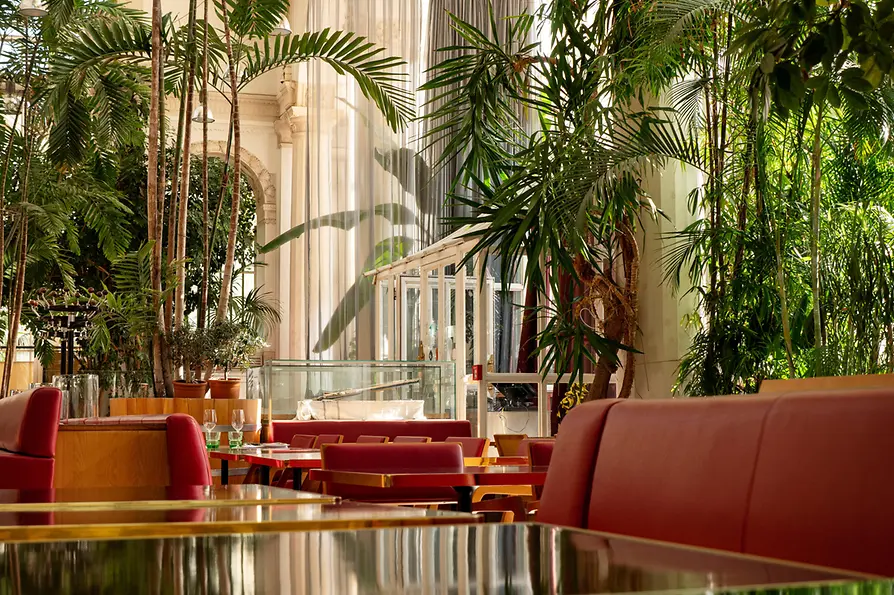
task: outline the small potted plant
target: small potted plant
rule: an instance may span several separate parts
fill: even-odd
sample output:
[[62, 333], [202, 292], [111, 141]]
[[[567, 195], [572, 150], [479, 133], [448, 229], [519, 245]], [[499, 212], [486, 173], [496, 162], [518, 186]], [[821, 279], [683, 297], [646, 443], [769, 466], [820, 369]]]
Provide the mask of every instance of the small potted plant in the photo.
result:
[[193, 328], [185, 324], [168, 334], [168, 343], [170, 347], [172, 362], [175, 368], [182, 368], [183, 372], [182, 378], [174, 382], [174, 396], [178, 398], [204, 398], [209, 384], [201, 380], [194, 373], [196, 369], [200, 370], [209, 362], [209, 356], [206, 338], [207, 332], [203, 329]]
[[235, 399], [239, 398], [241, 378], [229, 378], [230, 371], [236, 369], [242, 370], [250, 366], [252, 356], [264, 346], [264, 342], [258, 335], [251, 326], [228, 320], [217, 324], [208, 331], [208, 343], [210, 351], [210, 360], [215, 366], [223, 369], [224, 375], [223, 379], [209, 379], [211, 398], [230, 399]]

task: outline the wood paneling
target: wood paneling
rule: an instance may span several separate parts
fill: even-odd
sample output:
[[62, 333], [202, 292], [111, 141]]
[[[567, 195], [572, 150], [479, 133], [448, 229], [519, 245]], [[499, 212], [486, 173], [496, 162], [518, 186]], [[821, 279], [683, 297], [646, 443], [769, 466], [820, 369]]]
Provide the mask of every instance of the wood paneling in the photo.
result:
[[152, 428], [131, 428], [92, 426], [60, 426], [57, 442], [54, 484], [56, 488], [150, 486], [167, 485], [169, 481], [167, 458], [166, 431], [164, 427]]
[[879, 374], [875, 375], [840, 376], [836, 377], [822, 377], [780, 380], [763, 380], [758, 393], [782, 393], [802, 391], [856, 389], [887, 387], [894, 387], [894, 374]]
[[[261, 400], [235, 399], [134, 398], [110, 399], [110, 412], [111, 416], [132, 415], [143, 415], [177, 413], [184, 413], [190, 415], [202, 426], [205, 409], [213, 408], [217, 413], [218, 424], [229, 425], [231, 418], [231, 412], [236, 409], [243, 409], [245, 413], [245, 424], [258, 424], [261, 417]], [[246, 432], [243, 439], [248, 442], [257, 442], [259, 438], [259, 432]], [[226, 441], [227, 437], [224, 433], [221, 439]]]

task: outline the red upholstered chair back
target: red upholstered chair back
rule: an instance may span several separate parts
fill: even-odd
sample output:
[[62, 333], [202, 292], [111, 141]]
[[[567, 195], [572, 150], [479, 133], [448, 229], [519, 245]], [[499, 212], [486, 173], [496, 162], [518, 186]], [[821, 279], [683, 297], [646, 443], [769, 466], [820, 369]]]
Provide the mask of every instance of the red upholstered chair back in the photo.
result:
[[762, 424], [776, 399], [759, 397], [727, 397], [714, 399], [664, 400], [627, 400], [610, 409], [595, 463], [587, 524], [588, 528], [646, 538], [738, 551], [741, 547], [755, 460], [760, 446]]
[[356, 443], [361, 444], [381, 444], [388, 443], [389, 440], [387, 436], [378, 436], [362, 435], [357, 438]]
[[204, 486], [211, 485], [211, 475], [209, 462], [200, 426], [194, 418], [185, 414], [172, 414], [166, 418], [166, 435], [170, 481], [170, 486]]
[[[464, 469], [462, 449], [459, 444], [437, 443], [433, 444], [347, 444], [325, 445], [322, 450], [322, 466], [323, 470], [391, 473], [436, 470], [459, 472]], [[404, 489], [370, 488], [339, 484], [325, 484], [326, 493], [353, 500], [372, 502], [434, 502], [456, 501], [456, 492], [450, 488], [420, 488]]]
[[744, 552], [894, 577], [894, 433], [894, 390], [888, 388], [851, 391], [832, 391], [785, 395], [778, 399], [763, 424], [761, 448], [756, 461], [744, 539]]
[[312, 435], [296, 434], [292, 436], [290, 443], [290, 447], [295, 448], [306, 448], [308, 449], [313, 448], [317, 437]]
[[458, 443], [462, 446], [463, 456], [471, 458], [484, 457], [488, 447], [489, 447], [489, 439], [485, 438], [465, 437], [449, 437], [444, 441], [450, 443], [454, 442]]
[[549, 467], [555, 445], [555, 440], [544, 440], [542, 441], [534, 441], [529, 446], [529, 457], [531, 466], [538, 467]]
[[554, 442], [554, 438], [547, 438], [536, 437], [532, 438], [526, 438], [519, 442], [517, 451], [515, 456], [523, 457], [530, 460], [531, 456], [531, 448], [534, 443], [543, 442]]
[[[555, 444], [555, 440], [536, 440], [529, 443], [528, 448], [528, 458], [532, 467], [548, 467], [551, 461], [553, 451]], [[534, 495], [537, 500], [542, 499], [543, 490], [543, 486], [534, 486]]]
[[426, 436], [396, 436], [393, 441], [394, 444], [424, 444], [431, 443], [431, 438]]
[[54, 460], [62, 399], [60, 390], [53, 387], [41, 387], [0, 400], [0, 467], [0, 489], [45, 489], [53, 487]]
[[560, 426], [536, 518], [540, 522], [575, 527], [585, 527], [594, 467], [601, 438], [608, 413], [621, 400], [609, 399], [583, 404], [576, 407], [565, 417]]
[[320, 448], [324, 445], [333, 444], [338, 444], [342, 443], [344, 438], [342, 435], [330, 434], [324, 434], [317, 436], [313, 444], [313, 448]]

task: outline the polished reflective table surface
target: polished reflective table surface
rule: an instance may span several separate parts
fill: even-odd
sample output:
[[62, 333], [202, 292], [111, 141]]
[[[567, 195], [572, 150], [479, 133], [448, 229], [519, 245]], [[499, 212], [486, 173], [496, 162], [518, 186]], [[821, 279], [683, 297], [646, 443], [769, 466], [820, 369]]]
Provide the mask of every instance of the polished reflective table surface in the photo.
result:
[[320, 504], [316, 503], [286, 504], [268, 504], [260, 502], [255, 506], [242, 505], [226, 507], [150, 509], [74, 509], [47, 511], [0, 512], [0, 541], [32, 542], [37, 541], [79, 539], [105, 539], [123, 537], [141, 537], [150, 538], [228, 533], [260, 533], [267, 532], [358, 529], [362, 528], [477, 523], [480, 518], [473, 515], [446, 511], [353, 503]]
[[79, 510], [88, 509], [105, 510], [162, 509], [225, 506], [249, 506], [280, 503], [298, 504], [303, 503], [331, 503], [337, 501], [336, 497], [309, 492], [303, 492], [266, 486], [248, 484], [246, 485], [162, 487], [28, 490], [0, 490], [0, 512], [52, 510]]
[[505, 594], [710, 593], [839, 593], [847, 595], [892, 593], [890, 583], [838, 572], [764, 560], [533, 524], [479, 524], [389, 528], [348, 531], [319, 531], [126, 540], [88, 540], [48, 543], [0, 544], [0, 586], [3, 593], [106, 594], [177, 593], [223, 595], [286, 594], [305, 595], [486, 593]]

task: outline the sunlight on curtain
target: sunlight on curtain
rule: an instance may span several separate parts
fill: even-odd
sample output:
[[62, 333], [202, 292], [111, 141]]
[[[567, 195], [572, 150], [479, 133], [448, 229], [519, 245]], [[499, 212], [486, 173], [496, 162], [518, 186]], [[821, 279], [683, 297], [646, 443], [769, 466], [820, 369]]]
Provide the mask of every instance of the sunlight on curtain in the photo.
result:
[[[328, 65], [313, 62], [300, 75], [308, 88], [307, 167], [307, 220], [343, 212], [340, 228], [325, 225], [308, 233], [305, 243], [309, 268], [307, 288], [295, 288], [306, 293], [309, 357], [323, 359], [373, 359], [374, 338], [373, 293], [371, 283], [361, 276], [363, 272], [407, 255], [430, 241], [431, 236], [422, 220], [431, 219], [444, 199], [427, 195], [425, 166], [417, 154], [419, 130], [415, 123], [399, 134], [391, 131], [373, 104], [365, 99], [352, 79], [338, 76]], [[308, 30], [339, 29], [354, 31], [407, 60], [408, 88], [418, 88], [426, 67], [425, 34], [428, 15], [426, 0], [310, 0], [308, 8]]]

